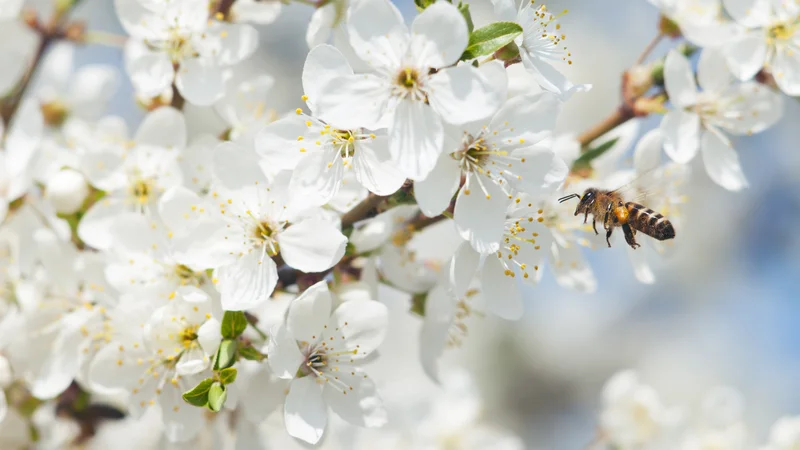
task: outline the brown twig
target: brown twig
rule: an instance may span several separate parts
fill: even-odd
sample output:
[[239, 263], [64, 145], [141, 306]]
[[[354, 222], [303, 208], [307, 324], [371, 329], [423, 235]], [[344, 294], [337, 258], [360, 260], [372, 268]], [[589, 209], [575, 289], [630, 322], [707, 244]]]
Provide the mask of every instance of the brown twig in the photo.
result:
[[660, 33], [653, 38], [645, 48], [636, 60], [635, 65], [639, 65], [643, 63], [647, 57], [655, 48], [663, 38], [664, 34], [660, 32]]
[[8, 125], [18, 109], [45, 54], [51, 43], [57, 40], [67, 38], [73, 38], [75, 33], [84, 27], [78, 25], [66, 24], [69, 13], [80, 1], [75, 0], [66, 8], [57, 9], [47, 23], [40, 22], [34, 11], [26, 11], [23, 16], [25, 22], [29, 27], [40, 35], [40, 40], [31, 63], [14, 90], [3, 102], [0, 112], [0, 117], [4, 123]]
[[341, 217], [341, 225], [343, 229], [352, 226], [354, 223], [359, 221], [368, 217], [386, 197], [370, 193], [366, 198]]
[[588, 150], [588, 145], [593, 141], [604, 134], [622, 124], [635, 117], [634, 110], [626, 105], [620, 105], [605, 118], [590, 128], [579, 135], [577, 139], [581, 145], [583, 151]]

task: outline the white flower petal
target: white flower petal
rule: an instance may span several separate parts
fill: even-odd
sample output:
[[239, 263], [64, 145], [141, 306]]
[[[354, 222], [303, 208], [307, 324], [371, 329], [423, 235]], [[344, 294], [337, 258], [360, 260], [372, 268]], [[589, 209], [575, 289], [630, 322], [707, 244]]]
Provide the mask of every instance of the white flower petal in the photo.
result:
[[174, 108], [170, 107], [161, 107], [147, 114], [139, 127], [134, 137], [134, 141], [139, 145], [150, 145], [167, 149], [175, 148], [180, 149], [186, 146], [187, 140], [187, 134], [186, 123], [183, 114]]
[[[124, 389], [129, 389], [135, 386], [138, 380], [144, 372], [144, 369], [136, 370], [138, 358], [147, 357], [145, 352], [134, 347], [131, 342], [119, 341], [112, 341], [99, 350], [91, 361], [88, 372], [88, 380], [91, 386], [99, 386], [107, 390]], [[125, 350], [119, 351], [120, 346]]]
[[259, 159], [255, 152], [248, 147], [230, 142], [222, 142], [215, 150], [213, 154], [213, 173], [215, 181], [224, 189], [237, 190], [243, 188], [256, 188], [260, 186], [268, 187], [268, 180], [259, 165]]
[[333, 312], [328, 323], [328, 328], [324, 330], [323, 339], [328, 340], [333, 337], [334, 345], [337, 350], [342, 350], [353, 354], [346, 357], [355, 360], [363, 359], [375, 351], [385, 338], [388, 325], [388, 310], [384, 304], [373, 300], [351, 300], [343, 303]]
[[254, 423], [260, 423], [267, 418], [267, 416], [283, 404], [287, 392], [289, 387], [289, 381], [277, 378], [265, 367], [261, 367], [250, 377], [247, 387], [250, 388], [243, 391], [247, 394], [242, 396], [242, 410], [247, 421]]
[[664, 73], [665, 87], [671, 103], [679, 107], [686, 107], [696, 104], [697, 88], [694, 77], [694, 73], [687, 58], [675, 50], [671, 50], [667, 56], [664, 65]]
[[464, 17], [453, 4], [446, 2], [436, 2], [428, 7], [416, 17], [412, 24], [410, 50], [413, 56], [415, 63], [422, 67], [440, 68], [452, 65], [457, 62], [467, 45], [469, 39], [467, 26]]
[[322, 219], [311, 218], [292, 225], [278, 235], [278, 240], [281, 255], [286, 263], [292, 267], [307, 272], [320, 272], [328, 269], [337, 263], [344, 255], [347, 239], [333, 224]]
[[475, 276], [481, 263], [481, 255], [473, 249], [468, 242], [464, 242], [458, 248], [453, 256], [450, 268], [450, 279], [453, 289], [455, 298], [462, 298], [466, 293], [469, 288], [471, 283]]
[[[375, 129], [379, 128], [391, 93], [391, 88], [387, 80], [372, 74], [356, 74], [358, 75], [338, 76], [333, 78], [319, 88], [317, 98], [311, 99], [320, 118], [338, 129], [353, 129], [364, 128]], [[384, 0], [365, 0], [365, 2], [376, 2]]]
[[492, 114], [499, 108], [504, 100], [501, 90], [492, 86], [490, 80], [478, 69], [468, 64], [463, 64], [456, 67], [444, 69], [431, 76], [428, 82], [428, 99], [432, 108], [448, 123], [459, 125], [488, 118]]
[[[484, 182], [488, 195], [482, 192], [477, 182], [473, 182], [472, 184], [463, 188], [457, 198], [454, 213], [454, 219], [460, 234], [464, 239], [469, 241], [472, 246], [477, 252], [485, 254], [496, 251], [502, 238], [506, 208], [509, 202], [508, 197], [493, 182]], [[468, 196], [465, 192], [466, 188], [472, 190]]]
[[591, 85], [576, 85], [571, 82], [558, 70], [546, 61], [536, 56], [523, 52], [522, 57], [523, 64], [539, 85], [543, 89], [557, 95], [563, 101], [569, 100], [574, 93], [585, 92], [591, 89]]
[[264, 158], [266, 164], [273, 168], [281, 170], [294, 170], [300, 160], [309, 153], [300, 150], [307, 150], [310, 146], [306, 136], [309, 132], [309, 127], [306, 123], [310, 118], [304, 115], [292, 114], [266, 126], [256, 135], [255, 146], [257, 153]]
[[792, 96], [800, 96], [800, 48], [794, 46], [787, 48], [783, 48], [777, 51], [772, 63], [772, 69], [775, 80], [780, 89], [786, 94]]
[[389, 148], [393, 160], [405, 175], [413, 180], [423, 180], [435, 166], [442, 149], [444, 137], [443, 126], [439, 116], [430, 106], [418, 101], [404, 100], [397, 105], [389, 132]]
[[502, 318], [509, 320], [514, 320], [519, 319], [522, 315], [524, 310], [521, 295], [515, 279], [506, 275], [503, 265], [495, 258], [489, 258], [486, 259], [480, 278], [483, 289], [492, 294], [486, 300], [486, 307], [493, 313]]
[[9, 128], [4, 147], [6, 154], [6, 170], [10, 171], [9, 175], [17, 175], [26, 170], [39, 147], [44, 133], [44, 119], [38, 102], [34, 100], [27, 100], [22, 103]]
[[309, 48], [314, 49], [315, 47], [327, 43], [330, 37], [332, 29], [336, 21], [338, 5], [335, 3], [327, 3], [322, 6], [317, 8], [312, 15], [306, 33], [306, 42]]
[[728, 139], [723, 136], [720, 132], [709, 130], [704, 133], [702, 137], [701, 147], [702, 149], [701, 153], [706, 170], [710, 178], [719, 185], [731, 191], [738, 191], [748, 187], [748, 183], [742, 171], [737, 153]]
[[637, 174], [645, 174], [657, 168], [661, 163], [661, 151], [663, 144], [663, 138], [660, 129], [653, 129], [646, 133], [639, 141], [634, 151], [634, 168]]
[[175, 76], [175, 71], [172, 63], [165, 53], [148, 51], [137, 56], [129, 60], [126, 65], [126, 68], [136, 92], [140, 95], [147, 98], [156, 97], [160, 95], [169, 88], [172, 83]]
[[218, 32], [220, 36], [225, 36], [220, 39], [222, 45], [217, 56], [217, 62], [222, 65], [234, 65], [246, 59], [255, 52], [258, 45], [259, 34], [257, 30], [250, 25], [240, 24], [234, 24], [223, 22], [216, 22], [213, 28], [214, 32]]
[[700, 118], [696, 113], [679, 110], [674, 110], [667, 113], [662, 120], [660, 127], [661, 132], [664, 138], [664, 148], [667, 155], [674, 161], [680, 164], [685, 164], [692, 160], [696, 154], [699, 147]]
[[342, 372], [337, 375], [339, 381], [346, 386], [342, 388], [339, 384], [327, 383], [324, 388], [323, 395], [326, 402], [334, 412], [347, 422], [356, 426], [373, 428], [384, 426], [387, 422], [387, 413], [379, 396], [376, 391], [375, 383], [359, 370], [352, 372]]
[[[457, 297], [446, 288], [446, 283], [439, 282], [428, 293], [425, 305], [425, 315], [421, 329], [419, 342], [420, 350], [420, 357], [424, 371], [433, 380], [438, 383], [440, 378], [439, 360], [446, 348], [450, 335], [450, 331], [456, 311]], [[469, 243], [465, 244], [469, 249]]]
[[725, 89], [732, 83], [733, 79], [731, 74], [727, 67], [725, 56], [721, 50], [714, 48], [707, 48], [702, 51], [699, 59], [697, 71], [697, 80], [700, 86], [704, 91], [713, 92], [721, 92]]
[[198, 340], [199, 343], [204, 352], [208, 355], [214, 355], [222, 339], [220, 328], [221, 324], [218, 320], [212, 317], [204, 322], [199, 328], [197, 332]]
[[446, 154], [442, 154], [439, 158], [434, 168], [424, 180], [414, 182], [414, 196], [422, 212], [429, 217], [437, 216], [449, 206], [452, 198], [458, 189], [460, 182], [461, 170], [457, 161]]
[[359, 144], [353, 162], [353, 166], [357, 180], [372, 193], [383, 196], [391, 195], [395, 192], [404, 184], [406, 177], [389, 159], [388, 140], [387, 136], [379, 136], [371, 141], [366, 141]]
[[182, 398], [182, 388], [190, 388], [195, 386], [187, 386], [175, 385], [169, 383], [165, 383], [158, 398], [158, 402], [161, 410], [161, 416], [164, 423], [163, 433], [167, 440], [171, 442], [185, 442], [189, 441], [197, 435], [205, 425], [202, 408], [198, 408], [187, 404]]
[[175, 81], [175, 85], [187, 101], [198, 106], [207, 106], [212, 104], [223, 96], [225, 92], [225, 87], [222, 69], [217, 66], [199, 59], [199, 58], [184, 60], [178, 70]]
[[279, 324], [271, 330], [266, 352], [269, 356], [267, 361], [273, 373], [278, 377], [282, 379], [290, 379], [296, 376], [298, 368], [304, 359], [298, 347], [297, 342], [289, 331], [287, 326], [283, 324]]
[[181, 357], [175, 368], [177, 374], [183, 376], [193, 375], [201, 372], [209, 366], [209, 360], [205, 359], [205, 355], [198, 351], [191, 351], [181, 356]]
[[402, 60], [405, 55], [409, 39], [409, 33], [399, 10], [389, 0], [365, 0], [352, 3], [348, 9], [347, 27], [350, 45], [358, 56], [373, 67], [391, 69], [399, 68]]
[[218, 279], [217, 288], [220, 292], [223, 309], [238, 311], [249, 309], [257, 306], [268, 300], [278, 282], [277, 268], [275, 262], [267, 256], [262, 257], [259, 251], [255, 250], [241, 257], [234, 263], [223, 266], [218, 269]]
[[595, 292], [597, 288], [597, 281], [589, 265], [583, 256], [579, 247], [574, 245], [565, 248], [553, 243], [551, 248], [553, 263], [551, 267], [557, 283], [561, 286], [566, 288], [589, 293]]
[[118, 72], [114, 67], [103, 65], [88, 65], [80, 68], [75, 74], [70, 89], [70, 102], [75, 110], [79, 110], [82, 115], [87, 115], [93, 118], [99, 117], [104, 111], [107, 102], [118, 88], [120, 83], [120, 77]]
[[545, 92], [518, 96], [508, 100], [492, 118], [489, 127], [492, 132], [497, 132], [497, 134], [488, 138], [510, 151], [519, 148], [527, 148], [551, 136], [561, 109], [562, 102], [552, 93]]
[[772, 19], [771, 0], [723, 0], [722, 2], [729, 15], [738, 23], [747, 27], [751, 27], [768, 26]]
[[537, 195], [553, 191], [562, 185], [569, 172], [567, 164], [550, 149], [533, 147], [531, 148], [517, 150], [512, 154], [516, 157], [520, 157], [524, 162], [515, 163], [511, 169], [519, 178], [509, 177], [509, 185], [518, 191], [532, 195]]
[[292, 381], [284, 406], [284, 420], [288, 434], [311, 444], [316, 444], [321, 439], [327, 420], [327, 412], [321, 391], [322, 386], [316, 382], [314, 377], [307, 376]]
[[768, 47], [763, 37], [759, 34], [748, 34], [723, 46], [722, 51], [725, 57], [727, 67], [734, 76], [741, 80], [748, 80], [754, 77], [758, 71], [762, 69], [766, 61]]
[[282, 3], [278, 2], [266, 2], [259, 0], [238, 0], [233, 5], [231, 9], [231, 14], [238, 20], [264, 25], [274, 22], [280, 14]]
[[[335, 47], [325, 44], [313, 47], [306, 57], [302, 75], [303, 90], [308, 98], [307, 102], [313, 112], [318, 97], [325, 95], [321, 89], [329, 83], [333, 78], [341, 76], [353, 76], [353, 70], [342, 53]], [[322, 10], [333, 10], [335, 5], [332, 3], [316, 10], [314, 17]]]
[[89, 209], [82, 217], [78, 225], [77, 233], [81, 240], [88, 245], [99, 250], [105, 250], [109, 248], [113, 242], [113, 237], [111, 231], [117, 218], [125, 211], [124, 201], [120, 199], [107, 197], [92, 205]]
[[31, 388], [32, 395], [40, 399], [50, 399], [60, 394], [67, 388], [78, 373], [83, 360], [80, 349], [85, 338], [79, 329], [66, 325], [67, 328], [61, 331], [53, 344], [49, 354], [40, 356], [45, 360], [43, 365], [33, 382]]
[[332, 298], [326, 281], [323, 280], [311, 286], [298, 297], [292, 301], [289, 306], [286, 318], [286, 325], [289, 331], [296, 341], [313, 344], [321, 338], [324, 327], [330, 319], [331, 312]]
[[732, 99], [727, 109], [716, 117], [715, 126], [721, 128], [730, 133], [742, 135], [743, 134], [749, 135], [761, 132], [775, 124], [781, 118], [783, 111], [783, 96], [766, 86], [755, 82], [745, 82], [733, 86], [727, 90], [725, 94], [727, 99]]
[[341, 162], [337, 161], [331, 165], [331, 152], [315, 149], [301, 158], [293, 173], [289, 187], [292, 205], [295, 210], [301, 210], [326, 204], [335, 196], [339, 189], [345, 176], [345, 167]]

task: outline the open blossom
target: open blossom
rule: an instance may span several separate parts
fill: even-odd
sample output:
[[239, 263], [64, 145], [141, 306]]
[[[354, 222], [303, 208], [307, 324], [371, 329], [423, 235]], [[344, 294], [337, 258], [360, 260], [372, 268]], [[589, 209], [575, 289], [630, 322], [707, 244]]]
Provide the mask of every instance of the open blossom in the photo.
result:
[[782, 115], [782, 98], [767, 87], [754, 82], [732, 83], [732, 77], [726, 68], [721, 52], [713, 49], [704, 49], [698, 64], [698, 81], [702, 91], [698, 92], [697, 85], [690, 64], [684, 56], [673, 50], [667, 56], [664, 68], [665, 86], [674, 109], [667, 113], [660, 126], [665, 139], [664, 147], [668, 156], [678, 163], [684, 164], [690, 161], [700, 150], [706, 171], [712, 180], [726, 189], [735, 191], [745, 188], [748, 184], [732, 144], [724, 132], [741, 135], [761, 132], [775, 123]]
[[209, 19], [208, 1], [204, 0], [179, 0], [167, 2], [141, 2], [137, 0], [115, 0], [118, 17], [131, 38], [125, 47], [126, 67], [138, 94], [147, 97], [158, 97], [174, 82], [179, 92], [191, 103], [199, 105], [210, 105], [225, 94], [224, 69], [242, 61], [251, 55], [257, 46], [257, 31], [248, 25], [226, 23]]
[[289, 266], [307, 272], [321, 272], [333, 266], [344, 254], [347, 239], [333, 222], [319, 211], [295, 211], [289, 201], [289, 183], [284, 175], [270, 182], [260, 168], [252, 150], [226, 142], [216, 149], [214, 156], [215, 191], [208, 200], [186, 190], [173, 190], [160, 205], [161, 217], [171, 230], [186, 229], [184, 233], [172, 239], [176, 258], [192, 268], [216, 268], [217, 288], [221, 294], [222, 306], [227, 310], [245, 310], [266, 301], [272, 293], [278, 280], [276, 263], [272, 258], [280, 255]]
[[796, 416], [786, 416], [779, 419], [774, 423], [770, 429], [768, 445], [761, 447], [761, 450], [791, 450], [800, 446], [800, 417]]
[[377, 301], [362, 299], [347, 300], [333, 310], [333, 299], [325, 281], [321, 281], [308, 289], [290, 304], [285, 321], [273, 331], [268, 350], [270, 367], [279, 378], [292, 379], [284, 407], [284, 420], [289, 434], [312, 444], [320, 441], [327, 422], [327, 406], [348, 422], [357, 426], [378, 427], [386, 423], [386, 414], [373, 382], [359, 366], [365, 358], [374, 352], [384, 339], [388, 320], [386, 307]]
[[514, 320], [520, 318], [523, 312], [522, 295], [517, 284], [517, 276], [525, 282], [532, 283], [541, 278], [540, 271], [552, 242], [544, 224], [544, 211], [525, 197], [519, 196], [511, 203], [504, 221], [500, 243], [494, 252], [487, 255], [478, 253], [466, 243], [462, 244], [453, 256], [452, 271], [452, 281], [457, 299], [466, 295], [472, 279], [477, 273], [482, 289], [493, 294], [486, 301], [486, 309], [502, 318]]
[[274, 111], [267, 108], [268, 97], [274, 84], [274, 79], [268, 75], [260, 75], [242, 81], [232, 78], [228, 81], [228, 94], [215, 103], [214, 107], [217, 112], [229, 126], [227, 136], [230, 140], [250, 146], [259, 130], [277, 118]]
[[353, 75], [353, 71], [340, 51], [330, 45], [319, 45], [309, 52], [302, 77], [309, 108], [313, 114], [309, 116], [299, 111], [264, 128], [258, 136], [257, 149], [270, 167], [293, 170], [290, 188], [295, 201], [318, 206], [329, 202], [340, 189], [348, 172], [352, 171], [360, 184], [377, 195], [390, 195], [402, 186], [406, 178], [389, 159], [389, 140], [384, 133], [373, 133], [361, 127], [350, 129], [337, 129], [314, 115], [317, 108], [313, 99], [319, 98], [321, 85], [336, 75]]
[[567, 100], [575, 93], [589, 90], [592, 85], [575, 85], [551, 64], [560, 60], [565, 63], [572, 64], [571, 54], [567, 49], [564, 42], [566, 37], [557, 21], [558, 17], [549, 11], [545, 5], [535, 6], [533, 2], [523, 1], [519, 9], [515, 8], [515, 0], [493, 0], [495, 12], [502, 20], [517, 22], [523, 29], [523, 34], [516, 38], [515, 42], [518, 46], [522, 63], [528, 72], [532, 74], [541, 88], [556, 94], [563, 100]]
[[800, 14], [800, 4], [794, 1], [723, 0], [726, 10], [742, 28], [738, 35], [724, 42], [722, 47], [729, 67], [734, 75], [742, 80], [749, 80], [762, 68], [768, 69], [773, 76], [778, 87], [786, 94], [792, 96], [800, 95], [800, 35], [798, 21]]
[[625, 449], [639, 448], [656, 442], [668, 428], [674, 425], [678, 418], [677, 411], [663, 405], [656, 391], [651, 387], [641, 382], [637, 374], [632, 371], [623, 371], [614, 375], [608, 380], [603, 389], [603, 410], [600, 417], [600, 428], [603, 436], [611, 445]]
[[320, 118], [338, 129], [352, 129], [362, 127], [373, 129], [388, 125], [389, 149], [392, 159], [406, 176], [415, 180], [424, 179], [433, 168], [442, 149], [444, 137], [443, 121], [458, 125], [485, 118], [502, 103], [502, 95], [478, 69], [467, 64], [450, 67], [457, 62], [468, 43], [467, 24], [456, 7], [446, 2], [438, 2], [425, 9], [414, 21], [409, 31], [396, 7], [387, 0], [364, 0], [352, 4], [348, 12], [347, 27], [351, 45], [358, 56], [370, 65], [373, 71], [365, 74], [344, 74], [332, 78], [319, 89], [318, 98], [308, 98], [317, 105]]
[[183, 178], [176, 158], [186, 144], [186, 125], [182, 114], [171, 107], [162, 107], [148, 114], [137, 131], [130, 148], [120, 143], [107, 145], [101, 142], [97, 148], [88, 149], [82, 160], [82, 168], [91, 184], [107, 193], [105, 197], [91, 206], [81, 220], [78, 229], [78, 234], [84, 242], [98, 249], [107, 249], [111, 244], [111, 232], [117, 217], [125, 211], [131, 211], [147, 215], [153, 215], [159, 197], [167, 188], [181, 184]]
[[189, 299], [179, 295], [169, 303], [154, 310], [151, 303], [133, 301], [129, 298], [124, 298], [119, 307], [111, 311], [111, 326], [116, 335], [97, 354], [89, 367], [88, 382], [97, 389], [118, 390], [130, 393], [129, 408], [134, 417], [140, 417], [149, 406], [158, 404], [162, 411], [166, 436], [172, 441], [185, 441], [192, 437], [203, 427], [202, 410], [186, 404], [180, 396], [198, 383], [207, 372], [221, 339], [220, 322], [211, 315], [211, 302], [209, 297], [196, 297]]
[[[448, 146], [428, 178], [415, 184], [415, 196], [422, 211], [429, 216], [436, 216], [447, 208], [453, 195], [457, 193], [454, 217], [460, 233], [479, 253], [494, 252], [500, 244], [507, 205], [515, 193], [522, 192], [536, 195], [549, 188], [556, 188], [564, 179], [568, 170], [566, 165], [549, 149], [534, 146], [553, 131], [560, 107], [560, 100], [550, 92], [516, 97], [508, 101], [485, 125], [479, 124], [463, 130], [454, 130], [446, 142]], [[463, 186], [459, 187], [462, 176], [465, 180]]]
[[10, 203], [25, 194], [31, 186], [32, 173], [31, 166], [38, 152], [43, 132], [43, 118], [35, 102], [29, 101], [21, 106], [19, 114], [4, 137], [3, 125], [0, 123], [0, 144], [5, 139], [5, 144], [0, 154], [0, 223], [6, 216]]

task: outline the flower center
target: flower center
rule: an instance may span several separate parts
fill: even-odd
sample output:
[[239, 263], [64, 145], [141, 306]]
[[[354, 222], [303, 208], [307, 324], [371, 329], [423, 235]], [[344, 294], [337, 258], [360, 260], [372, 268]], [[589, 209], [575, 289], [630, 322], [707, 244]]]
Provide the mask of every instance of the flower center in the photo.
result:
[[178, 340], [184, 348], [189, 348], [192, 346], [193, 342], [197, 340], [198, 336], [197, 332], [199, 328], [199, 325], [188, 325], [182, 329], [178, 336]]
[[149, 203], [149, 197], [155, 192], [155, 184], [152, 179], [138, 178], [129, 185], [129, 195], [135, 204], [141, 205], [145, 205]]
[[257, 220], [251, 232], [252, 237], [259, 246], [265, 248], [266, 254], [271, 257], [275, 256], [280, 252], [280, 248], [276, 238], [278, 233], [279, 229], [267, 220]]
[[777, 23], [768, 29], [767, 34], [767, 38], [768, 42], [773, 43], [789, 41], [795, 34], [798, 28], [796, 23], [780, 22], [782, 23]]
[[397, 85], [405, 88], [410, 90], [416, 87], [418, 83], [419, 79], [419, 75], [417, 70], [412, 68], [404, 68], [398, 73], [396, 81]]
[[178, 278], [181, 285], [189, 285], [189, 284], [197, 286], [201, 285], [203, 280], [203, 274], [194, 271], [186, 265], [181, 264], [177, 264], [174, 268], [174, 273]]
[[46, 124], [52, 127], [60, 127], [66, 120], [69, 115], [69, 112], [66, 105], [63, 102], [56, 100], [42, 104], [41, 107], [42, 114]]

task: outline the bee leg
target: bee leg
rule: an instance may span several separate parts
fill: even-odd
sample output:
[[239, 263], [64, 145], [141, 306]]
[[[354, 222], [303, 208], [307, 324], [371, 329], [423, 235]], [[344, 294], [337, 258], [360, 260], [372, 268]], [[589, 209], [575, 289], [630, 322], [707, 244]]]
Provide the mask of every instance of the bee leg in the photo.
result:
[[584, 224], [586, 224], [587, 223], [589, 211], [587, 210], [585, 214], [584, 220]]
[[613, 227], [611, 228], [607, 228], [606, 238], [609, 249], [611, 246], [610, 239], [610, 235], [611, 237], [613, 231]]
[[596, 218], [593, 218], [593, 223], [592, 223], [594, 231], [597, 234], [595, 235], [599, 234], [596, 227]]
[[612, 206], [609, 202], [606, 213], [604, 217], [604, 227], [607, 231], [608, 230], [610, 229], [608, 224], [612, 208]]
[[628, 223], [622, 225], [623, 230], [626, 241], [633, 249], [640, 247], [640, 244], [637, 243], [635, 239], [635, 232]]

